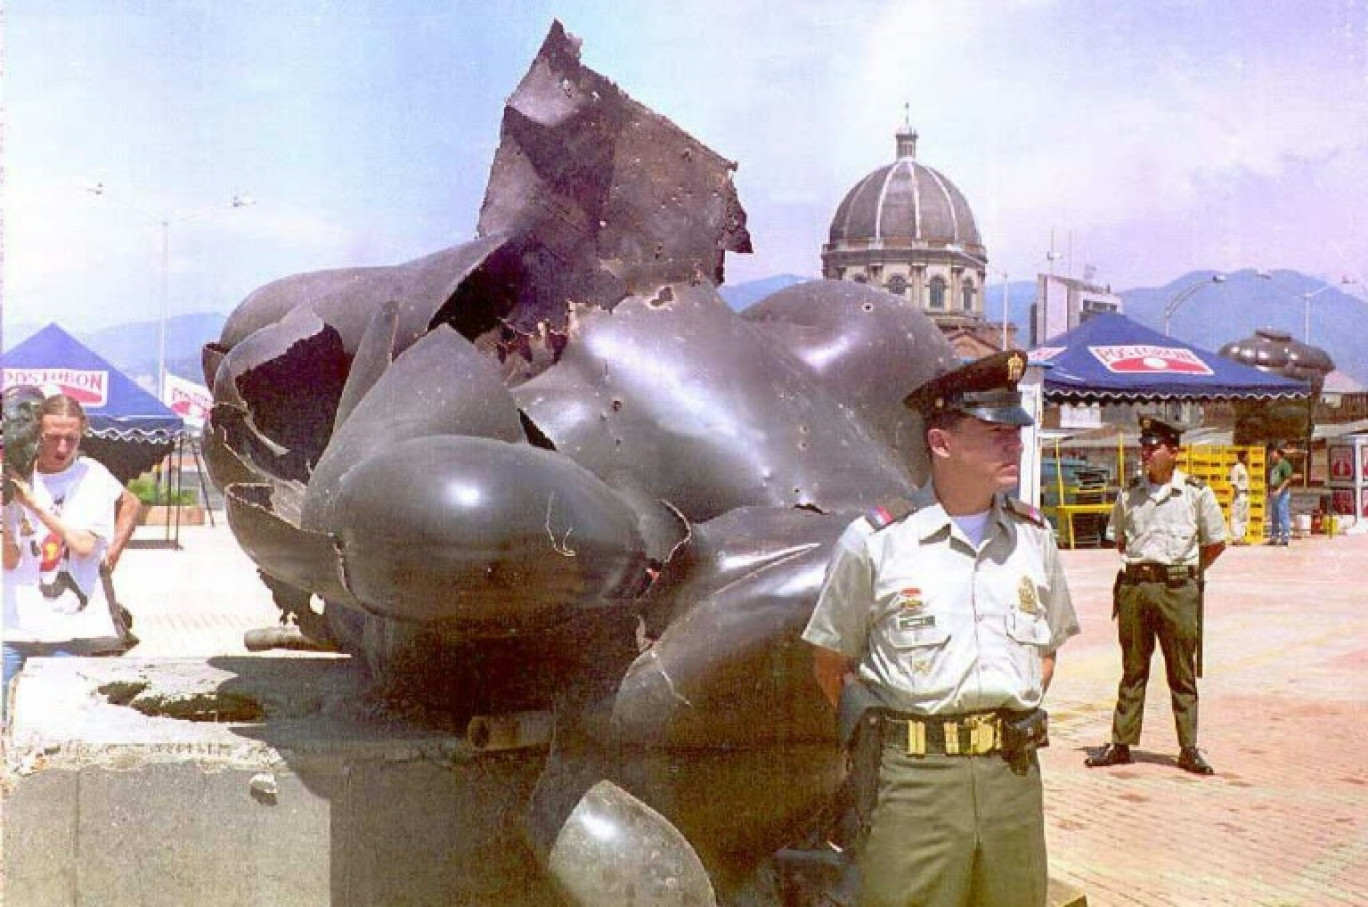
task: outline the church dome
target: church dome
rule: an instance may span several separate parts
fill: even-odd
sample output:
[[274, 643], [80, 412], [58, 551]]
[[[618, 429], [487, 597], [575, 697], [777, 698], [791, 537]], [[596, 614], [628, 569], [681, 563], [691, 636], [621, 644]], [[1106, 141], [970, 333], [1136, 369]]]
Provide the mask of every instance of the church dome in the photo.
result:
[[873, 243], [888, 246], [936, 247], [953, 244], [965, 248], [982, 248], [981, 238], [968, 202], [958, 188], [941, 173], [915, 161], [918, 134], [905, 128], [897, 134], [897, 161], [871, 172], [851, 189], [837, 208], [830, 227], [829, 241], [832, 248]]

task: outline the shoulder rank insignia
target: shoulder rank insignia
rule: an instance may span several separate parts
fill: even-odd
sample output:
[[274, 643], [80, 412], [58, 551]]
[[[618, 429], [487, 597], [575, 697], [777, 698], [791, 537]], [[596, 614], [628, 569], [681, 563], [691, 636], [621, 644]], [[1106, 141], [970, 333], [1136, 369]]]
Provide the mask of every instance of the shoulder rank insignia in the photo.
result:
[[904, 518], [915, 511], [917, 507], [911, 501], [904, 498], [892, 498], [881, 503], [865, 513], [864, 518], [875, 531], [881, 530]]
[[1131, 478], [1128, 484], [1131, 489], [1140, 488], [1146, 481], [1145, 475], [1136, 475]]
[[1039, 510], [1018, 499], [1010, 497], [1005, 497], [1005, 505], [1008, 510], [1018, 516], [1038, 526], [1045, 526], [1045, 518]]
[[1204, 480], [1198, 477], [1190, 475], [1185, 475], [1186, 482], [1187, 484], [1197, 488], [1203, 488], [1207, 485]]

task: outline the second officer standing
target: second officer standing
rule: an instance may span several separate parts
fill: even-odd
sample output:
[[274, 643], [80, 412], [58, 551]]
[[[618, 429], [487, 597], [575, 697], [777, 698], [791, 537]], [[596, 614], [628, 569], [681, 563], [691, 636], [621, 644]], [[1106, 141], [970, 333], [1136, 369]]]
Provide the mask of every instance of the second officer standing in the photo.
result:
[[1198, 710], [1197, 678], [1200, 672], [1204, 573], [1225, 549], [1226, 531], [1220, 507], [1210, 486], [1176, 468], [1181, 436], [1179, 429], [1149, 415], [1140, 419], [1140, 441], [1144, 475], [1136, 477], [1116, 502], [1111, 517], [1117, 547], [1125, 561], [1114, 588], [1114, 608], [1122, 657], [1122, 672], [1113, 720], [1111, 742], [1085, 759], [1090, 768], [1131, 763], [1131, 748], [1140, 742], [1146, 688], [1156, 641], [1163, 655], [1180, 750], [1177, 765], [1188, 772], [1206, 775], [1214, 772], [1197, 748]]

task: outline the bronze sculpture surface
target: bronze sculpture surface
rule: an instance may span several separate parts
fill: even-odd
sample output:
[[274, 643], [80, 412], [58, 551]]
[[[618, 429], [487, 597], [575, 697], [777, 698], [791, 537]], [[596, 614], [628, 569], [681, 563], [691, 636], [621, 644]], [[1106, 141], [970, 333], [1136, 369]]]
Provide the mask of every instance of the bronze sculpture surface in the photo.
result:
[[[584, 904], [619, 902], [629, 888], [657, 903], [725, 903], [771, 853], [807, 830], [843, 772], [832, 717], [812, 678], [810, 653], [800, 641], [833, 541], [853, 515], [925, 479], [918, 423], [900, 403], [905, 390], [948, 367], [953, 354], [935, 326], [898, 297], [857, 284], [819, 280], [787, 289], [737, 315], [718, 295], [726, 253], [751, 250], [728, 162], [579, 63], [577, 42], [557, 23], [508, 103], [475, 240], [395, 267], [342, 269], [283, 278], [251, 294], [203, 356], [216, 404], [205, 431], [206, 463], [227, 497], [230, 526], [282, 603], [312, 636], [328, 635], [390, 688], [476, 720], [481, 741], [519, 733], [550, 713], [551, 742], [523, 824], [530, 847], [565, 899]], [[631, 846], [603, 847], [605, 827]]]

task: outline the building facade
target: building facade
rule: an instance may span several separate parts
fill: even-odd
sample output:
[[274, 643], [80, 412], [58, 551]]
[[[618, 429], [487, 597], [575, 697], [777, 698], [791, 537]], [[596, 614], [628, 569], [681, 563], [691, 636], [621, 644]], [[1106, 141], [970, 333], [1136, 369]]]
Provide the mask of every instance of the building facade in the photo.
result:
[[1083, 280], [1041, 273], [1037, 278], [1036, 298], [1031, 310], [1031, 329], [1030, 346], [1041, 346], [1049, 339], [1077, 327], [1095, 314], [1106, 313], [1122, 313], [1123, 301], [1106, 287], [1098, 286]]
[[1000, 325], [985, 316], [985, 292], [988, 258], [971, 209], [962, 192], [940, 172], [916, 161], [918, 134], [906, 126], [896, 134], [896, 160], [868, 174], [849, 191], [836, 210], [821, 256], [824, 277], [872, 284], [901, 297], [926, 314], [940, 327], [958, 354], [970, 359], [1016, 344], [1014, 327]]

